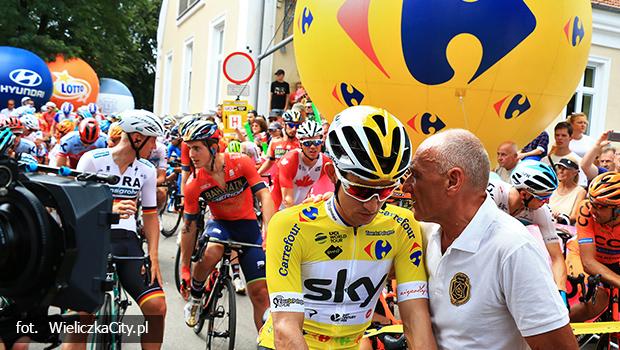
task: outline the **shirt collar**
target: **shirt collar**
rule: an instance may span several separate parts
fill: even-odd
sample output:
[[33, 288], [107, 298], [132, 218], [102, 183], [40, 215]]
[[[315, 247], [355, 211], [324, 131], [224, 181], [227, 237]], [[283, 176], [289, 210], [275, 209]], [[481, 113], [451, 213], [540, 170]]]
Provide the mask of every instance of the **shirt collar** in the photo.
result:
[[[455, 249], [472, 253], [477, 252], [481, 242], [488, 232], [488, 228], [493, 219], [494, 212], [498, 210], [495, 203], [488, 194], [472, 219], [462, 232], [447, 250]], [[428, 238], [429, 242], [434, 241], [442, 242], [440, 241], [441, 228], [431, 231], [430, 237]]]

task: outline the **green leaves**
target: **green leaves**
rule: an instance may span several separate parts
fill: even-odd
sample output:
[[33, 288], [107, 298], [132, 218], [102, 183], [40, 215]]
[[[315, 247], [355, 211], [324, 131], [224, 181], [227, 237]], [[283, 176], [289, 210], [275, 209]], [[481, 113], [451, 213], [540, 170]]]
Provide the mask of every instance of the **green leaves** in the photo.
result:
[[44, 59], [50, 61], [60, 54], [70, 57], [80, 57], [90, 64], [100, 77], [106, 77], [118, 79], [127, 85], [133, 93], [137, 108], [152, 109], [155, 68], [156, 37], [161, 0], [0, 0], [0, 8], [2, 12], [0, 19], [0, 45], [16, 46], [32, 51]]

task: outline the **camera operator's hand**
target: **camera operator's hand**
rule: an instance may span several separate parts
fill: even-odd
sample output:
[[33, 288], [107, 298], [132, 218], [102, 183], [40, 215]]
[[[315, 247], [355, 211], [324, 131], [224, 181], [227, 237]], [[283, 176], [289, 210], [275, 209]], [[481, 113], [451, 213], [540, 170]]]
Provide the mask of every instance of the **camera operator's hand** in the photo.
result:
[[113, 206], [113, 212], [119, 213], [121, 219], [127, 219], [134, 215], [137, 210], [136, 206], [136, 202], [134, 200], [130, 200], [126, 199], [128, 200], [122, 200], [114, 203]]

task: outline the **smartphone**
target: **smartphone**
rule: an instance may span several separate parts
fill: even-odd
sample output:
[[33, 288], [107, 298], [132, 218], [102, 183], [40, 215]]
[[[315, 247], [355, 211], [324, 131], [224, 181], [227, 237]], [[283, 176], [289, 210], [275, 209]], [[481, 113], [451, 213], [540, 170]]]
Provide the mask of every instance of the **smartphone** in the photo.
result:
[[608, 140], [614, 142], [620, 142], [620, 132], [612, 132], [608, 134]]

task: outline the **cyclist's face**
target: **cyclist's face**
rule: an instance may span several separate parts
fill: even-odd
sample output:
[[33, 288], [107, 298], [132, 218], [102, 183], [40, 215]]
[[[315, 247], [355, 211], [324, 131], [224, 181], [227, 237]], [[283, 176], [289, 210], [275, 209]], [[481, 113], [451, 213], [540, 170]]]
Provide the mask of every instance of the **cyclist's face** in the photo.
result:
[[[384, 202], [379, 200], [376, 195], [368, 201], [364, 202], [357, 200], [344, 192], [343, 184], [341, 186], [338, 195], [338, 199], [340, 204], [346, 211], [342, 213], [346, 222], [352, 225], [357, 226], [369, 224], [374, 219], [381, 208]], [[372, 182], [366, 181], [352, 174], [346, 174], [346, 179], [353, 183], [362, 185], [373, 186], [387, 186], [394, 183], [389, 181]]]
[[[316, 145], [315, 141], [319, 140], [323, 141], [321, 136], [317, 136], [317, 137], [310, 138], [306, 138], [300, 141], [301, 146], [306, 156], [311, 159], [315, 159], [317, 158], [319, 154], [321, 149], [321, 145]], [[310, 144], [308, 146], [304, 145], [306, 144]]]
[[156, 145], [156, 138], [154, 137], [147, 137], [137, 134], [140, 136], [133, 136], [134, 138], [134, 144], [138, 147], [139, 145], [144, 144], [140, 150], [139, 153], [141, 158], [148, 158], [153, 150], [155, 149]]
[[528, 209], [533, 210], [539, 209], [541, 207], [545, 204], [548, 203], [549, 199], [548, 198], [544, 199], [539, 199], [535, 197], [531, 194], [527, 192], [522, 190], [523, 191], [520, 191], [521, 198], [524, 204], [526, 204]]
[[211, 154], [209, 149], [203, 141], [188, 141], [187, 144], [189, 148], [189, 155], [196, 168], [206, 167], [210, 164], [211, 160]]
[[610, 222], [613, 218], [613, 210], [615, 210], [611, 207], [599, 205], [594, 203], [590, 203], [591, 209], [591, 213], [595, 221], [601, 224], [605, 224]]

